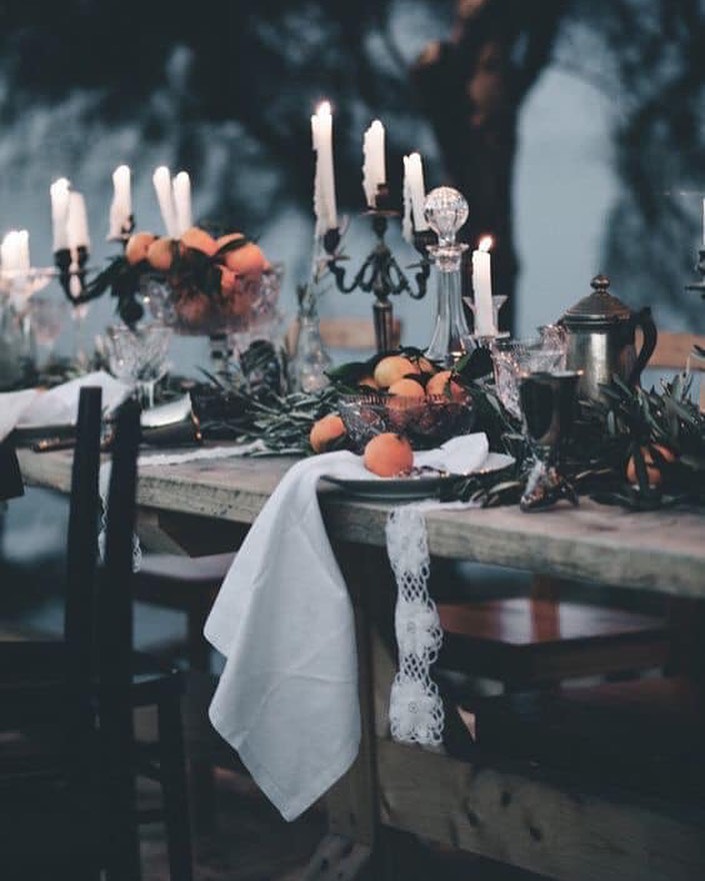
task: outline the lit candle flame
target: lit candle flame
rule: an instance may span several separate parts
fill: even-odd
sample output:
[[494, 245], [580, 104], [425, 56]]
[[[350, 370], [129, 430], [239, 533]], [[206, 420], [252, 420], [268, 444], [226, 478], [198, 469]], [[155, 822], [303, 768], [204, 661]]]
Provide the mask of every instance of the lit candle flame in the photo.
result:
[[330, 102], [326, 100], [322, 102], [317, 106], [316, 111], [316, 115], [319, 117], [332, 115], [331, 106]]
[[478, 245], [478, 250], [485, 252], [489, 252], [493, 245], [494, 241], [492, 236], [486, 235], [481, 238]]

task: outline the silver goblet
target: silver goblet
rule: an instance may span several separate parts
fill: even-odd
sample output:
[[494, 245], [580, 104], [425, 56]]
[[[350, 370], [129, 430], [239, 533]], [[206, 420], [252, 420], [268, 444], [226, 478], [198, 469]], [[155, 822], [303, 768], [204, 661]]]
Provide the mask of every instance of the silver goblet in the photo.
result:
[[572, 429], [577, 401], [576, 392], [581, 371], [558, 371], [554, 372], [535, 372], [524, 375], [520, 380], [519, 397], [524, 431], [532, 448], [536, 461], [529, 475], [525, 489], [520, 501], [520, 508], [525, 512], [549, 507], [564, 498], [576, 506], [578, 501], [574, 488], [562, 474], [560, 469], [562, 448]]

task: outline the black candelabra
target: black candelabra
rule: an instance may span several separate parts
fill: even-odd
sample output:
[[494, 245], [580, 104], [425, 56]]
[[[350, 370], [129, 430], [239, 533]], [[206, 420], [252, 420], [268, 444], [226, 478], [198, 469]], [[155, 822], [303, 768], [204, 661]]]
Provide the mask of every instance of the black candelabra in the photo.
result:
[[[65, 295], [71, 304], [75, 306], [83, 305], [100, 294], [103, 290], [93, 291], [88, 284], [88, 265], [89, 253], [86, 246], [82, 245], [74, 249], [68, 248], [62, 248], [54, 252], [54, 262], [58, 272], [58, 278]], [[123, 225], [120, 235], [111, 240], [120, 241], [124, 249], [135, 226], [134, 217], [131, 213], [128, 219]]]
[[362, 215], [371, 219], [372, 229], [376, 237], [375, 245], [350, 281], [346, 281], [346, 268], [340, 263], [347, 258], [339, 251], [341, 232], [337, 227], [328, 230], [323, 237], [323, 247], [328, 256], [327, 264], [335, 280], [336, 286], [341, 293], [349, 294], [356, 290], [374, 294], [373, 313], [377, 352], [391, 351], [393, 344], [393, 308], [389, 297], [407, 293], [414, 299], [422, 299], [426, 294], [431, 264], [428, 258], [427, 247], [437, 241], [436, 234], [429, 230], [414, 232], [414, 246], [421, 256], [419, 263], [412, 267], [417, 269], [413, 281], [409, 279], [397, 262], [386, 241], [389, 218], [400, 216], [398, 212], [379, 207], [389, 199], [386, 186], [380, 184], [376, 208], [369, 210]]

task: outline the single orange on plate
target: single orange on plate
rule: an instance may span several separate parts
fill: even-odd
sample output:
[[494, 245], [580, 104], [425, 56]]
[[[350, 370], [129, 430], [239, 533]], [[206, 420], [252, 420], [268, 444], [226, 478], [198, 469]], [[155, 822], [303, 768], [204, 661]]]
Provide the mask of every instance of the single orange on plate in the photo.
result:
[[372, 438], [365, 447], [363, 457], [364, 466], [373, 473], [383, 477], [403, 476], [410, 472], [413, 466], [413, 451], [409, 440], [401, 435], [389, 432], [385, 432]]

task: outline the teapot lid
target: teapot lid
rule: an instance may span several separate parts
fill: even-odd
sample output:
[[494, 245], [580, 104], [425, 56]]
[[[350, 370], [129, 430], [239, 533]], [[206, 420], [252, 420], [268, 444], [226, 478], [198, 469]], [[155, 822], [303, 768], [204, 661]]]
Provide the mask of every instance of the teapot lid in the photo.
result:
[[596, 275], [591, 282], [592, 292], [566, 311], [562, 320], [567, 326], [586, 323], [594, 324], [614, 322], [627, 319], [632, 315], [631, 310], [608, 291], [610, 280], [606, 275]]

